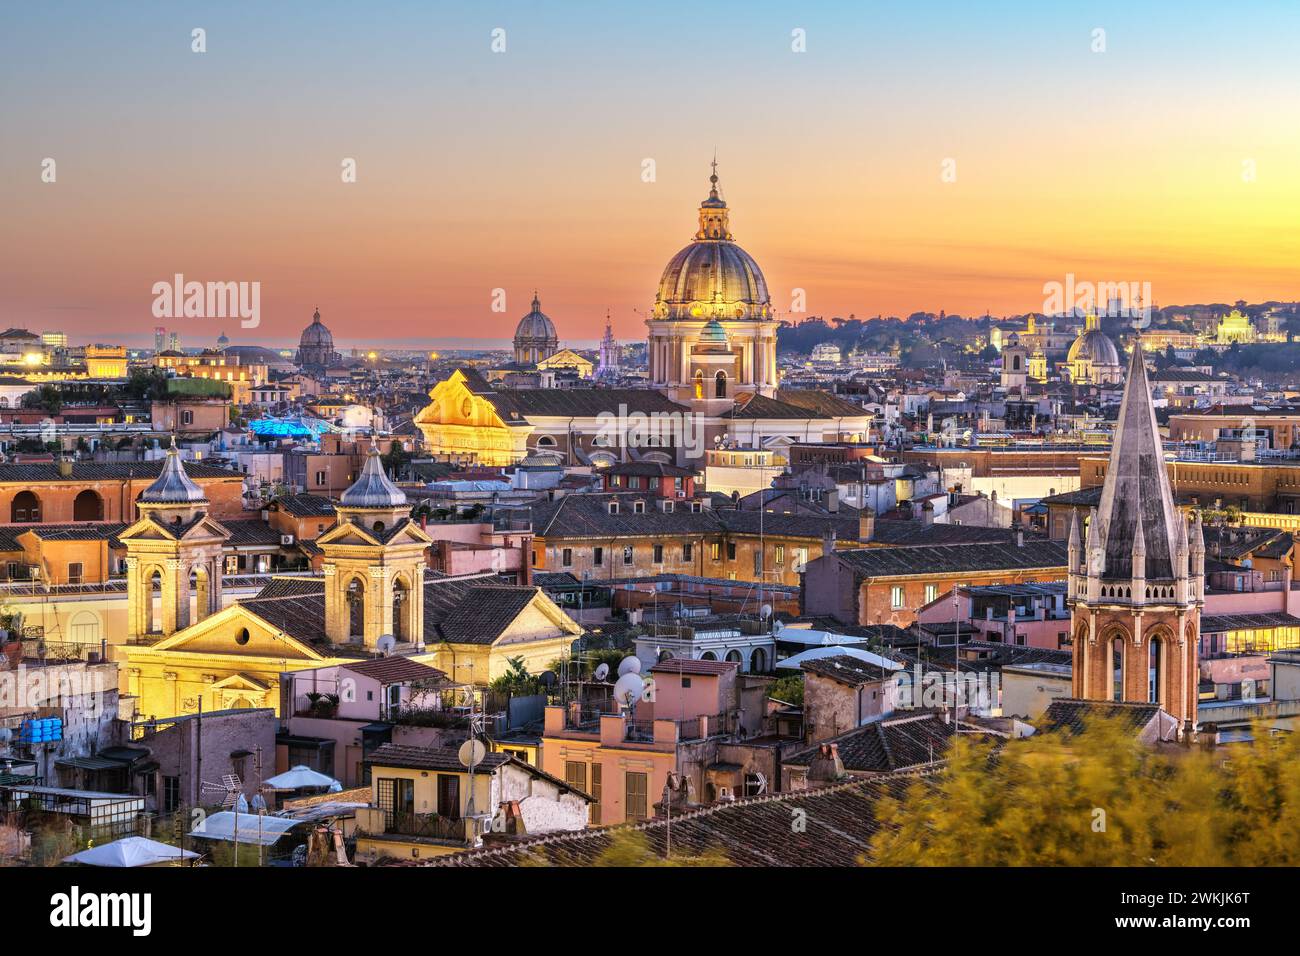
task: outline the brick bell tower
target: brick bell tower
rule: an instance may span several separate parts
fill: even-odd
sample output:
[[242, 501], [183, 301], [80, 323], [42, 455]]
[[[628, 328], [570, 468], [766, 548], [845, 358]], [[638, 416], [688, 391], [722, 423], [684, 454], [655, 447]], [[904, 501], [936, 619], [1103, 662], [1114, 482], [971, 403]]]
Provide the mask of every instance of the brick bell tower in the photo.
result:
[[1073, 697], [1097, 701], [1155, 702], [1179, 721], [1181, 734], [1195, 730], [1199, 682], [1198, 657], [1201, 609], [1204, 597], [1204, 542], [1199, 515], [1190, 523], [1177, 509], [1169, 482], [1140, 340], [1134, 346], [1099, 507], [1094, 509], [1082, 534], [1076, 512], [1072, 519], [1069, 541], [1069, 603], [1072, 610], [1073, 656]]

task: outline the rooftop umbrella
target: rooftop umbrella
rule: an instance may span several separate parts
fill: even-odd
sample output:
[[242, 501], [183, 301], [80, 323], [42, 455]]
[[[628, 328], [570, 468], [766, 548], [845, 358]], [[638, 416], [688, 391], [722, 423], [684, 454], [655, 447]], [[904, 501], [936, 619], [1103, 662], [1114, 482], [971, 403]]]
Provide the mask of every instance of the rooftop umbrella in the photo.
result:
[[138, 867], [167, 862], [196, 859], [200, 854], [142, 837], [132, 836], [78, 852], [65, 858], [64, 862], [103, 867]]
[[266, 780], [264, 784], [278, 790], [294, 790], [308, 788], [330, 788], [338, 785], [338, 781], [328, 776], [315, 771], [303, 765], [293, 767], [288, 771]]

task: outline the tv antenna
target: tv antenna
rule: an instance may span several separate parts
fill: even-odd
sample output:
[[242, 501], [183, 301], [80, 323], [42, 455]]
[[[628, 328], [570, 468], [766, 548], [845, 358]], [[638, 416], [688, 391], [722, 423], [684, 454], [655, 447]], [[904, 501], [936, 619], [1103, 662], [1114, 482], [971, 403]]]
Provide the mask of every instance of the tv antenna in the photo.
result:
[[238, 830], [240, 806], [242, 802], [247, 813], [247, 801], [244, 796], [242, 782], [238, 774], [223, 774], [220, 783], [201, 781], [201, 792], [205, 794], [223, 794], [220, 806], [233, 810], [234, 816], [233, 834], [234, 840], [234, 866], [239, 867], [239, 837]]

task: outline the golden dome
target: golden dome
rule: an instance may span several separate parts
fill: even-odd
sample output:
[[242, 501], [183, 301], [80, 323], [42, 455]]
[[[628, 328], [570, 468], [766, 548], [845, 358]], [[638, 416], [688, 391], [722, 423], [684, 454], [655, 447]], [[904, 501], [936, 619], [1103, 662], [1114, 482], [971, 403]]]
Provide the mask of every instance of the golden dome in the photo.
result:
[[718, 195], [715, 160], [708, 199], [702, 202], [699, 211], [699, 227], [691, 243], [676, 254], [668, 263], [659, 282], [653, 314], [656, 319], [685, 319], [718, 318], [726, 320], [771, 318], [770, 297], [764, 276], [756, 261], [742, 248], [734, 242], [730, 230], [727, 204]]

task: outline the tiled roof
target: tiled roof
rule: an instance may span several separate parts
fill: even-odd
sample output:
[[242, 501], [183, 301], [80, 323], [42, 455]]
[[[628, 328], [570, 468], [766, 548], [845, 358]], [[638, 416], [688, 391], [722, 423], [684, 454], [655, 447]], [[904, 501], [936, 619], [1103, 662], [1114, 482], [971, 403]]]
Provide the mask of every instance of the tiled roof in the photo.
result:
[[695, 470], [653, 461], [637, 461], [615, 464], [603, 470], [601, 474], [607, 474], [624, 476], [657, 477], [692, 477], [696, 474]]
[[538, 592], [538, 588], [488, 583], [488, 579], [477, 579], [475, 584], [448, 583], [432, 586], [426, 583], [425, 594], [426, 636], [432, 619], [440, 636], [453, 643], [489, 644], [496, 640], [534, 598]]
[[334, 503], [327, 497], [307, 493], [283, 496], [270, 503], [275, 507], [295, 517], [333, 517], [335, 513]]
[[864, 417], [871, 414], [864, 408], [826, 392], [808, 389], [779, 389], [773, 398], [756, 393], [743, 404], [724, 412], [720, 417], [726, 419], [829, 419], [851, 417]]
[[882, 680], [888, 675], [884, 668], [848, 655], [816, 658], [804, 662], [800, 667], [803, 671], [834, 680], [849, 686], [861, 686], [868, 683]]
[[1066, 546], [1063, 542], [1027, 541], [1023, 545], [1007, 544], [961, 545], [918, 547], [868, 548], [840, 551], [835, 555], [863, 577], [886, 577], [907, 575], [1060, 568], [1064, 574], [1067, 562]]
[[[1082, 507], [1095, 507], [1099, 505], [1101, 498], [1102, 486], [1094, 486], [1078, 490], [1045, 497], [1040, 499], [1040, 503], [1047, 505], [1054, 505]], [[1099, 454], [1105, 451], [1105, 449], [1099, 449]]]
[[222, 526], [232, 533], [226, 543], [233, 546], [272, 545], [279, 546], [282, 532], [257, 519], [242, 519], [222, 522]]
[[687, 407], [671, 401], [659, 391], [651, 389], [612, 389], [569, 388], [565, 389], [503, 389], [481, 393], [482, 397], [492, 404], [504, 422], [521, 424], [530, 417], [594, 417], [601, 414], [618, 415], [622, 409], [628, 412], [666, 412], [689, 413]]
[[[835, 744], [846, 771], [884, 773], [927, 765], [943, 759], [943, 753], [954, 734], [953, 725], [937, 713], [888, 717], [875, 721], [823, 742]], [[783, 762], [787, 765], [807, 767], [819, 750], [820, 744], [789, 756]], [[962, 722], [965, 730], [973, 729]]]
[[117, 546], [116, 537], [127, 525], [119, 523], [102, 524], [98, 523], [78, 523], [76, 524], [63, 524], [12, 526], [6, 530], [11, 531], [15, 538], [25, 532], [32, 532], [45, 541], [68, 540], [99, 540], [108, 539], [113, 546]]
[[[468, 769], [460, 762], [458, 750], [453, 748], [408, 746], [389, 743], [381, 746], [372, 752], [363, 762], [368, 766], [389, 767], [463, 773]], [[488, 772], [509, 761], [508, 755], [493, 752], [486, 754], [483, 760], [474, 768], [478, 772]]]
[[[759, 867], [824, 866], [851, 867], [871, 858], [871, 841], [882, 828], [874, 813], [877, 801], [884, 795], [901, 798], [918, 777], [914, 774], [897, 774], [817, 789], [783, 793], [715, 805], [677, 815], [671, 818], [671, 843], [674, 854], [693, 855], [714, 852], [723, 854], [733, 865]], [[643, 834], [652, 853], [665, 856], [669, 824], [662, 818], [633, 825], [550, 835], [500, 848], [482, 849], [440, 857], [419, 865], [475, 867], [514, 867], [531, 861], [562, 867], [592, 866], [610, 846], [612, 835], [627, 828]], [[791, 817], [801, 809], [806, 826], [802, 831], [792, 832]]]
[[1084, 730], [1090, 720], [1107, 719], [1118, 719], [1126, 729], [1136, 732], [1144, 728], [1153, 720], [1160, 709], [1158, 704], [1134, 702], [1110, 702], [1092, 701], [1069, 698], [1059, 698], [1052, 701], [1038, 723], [1040, 732], [1074, 734]]
[[[53, 463], [29, 464], [0, 463], [0, 484], [15, 483], [25, 484], [83, 482], [136, 479], [155, 479], [161, 474], [164, 462], [160, 459], [152, 461], [95, 463], [91, 462], [73, 462], [71, 477], [65, 477], [60, 474], [58, 465]], [[196, 480], [221, 478], [242, 481], [244, 476], [238, 472], [194, 462], [184, 462], [183, 467], [189, 477]]]
[[414, 681], [442, 681], [447, 679], [446, 673], [432, 666], [399, 656], [388, 656], [344, 665], [347, 670], [375, 680], [382, 684], [404, 683]]

